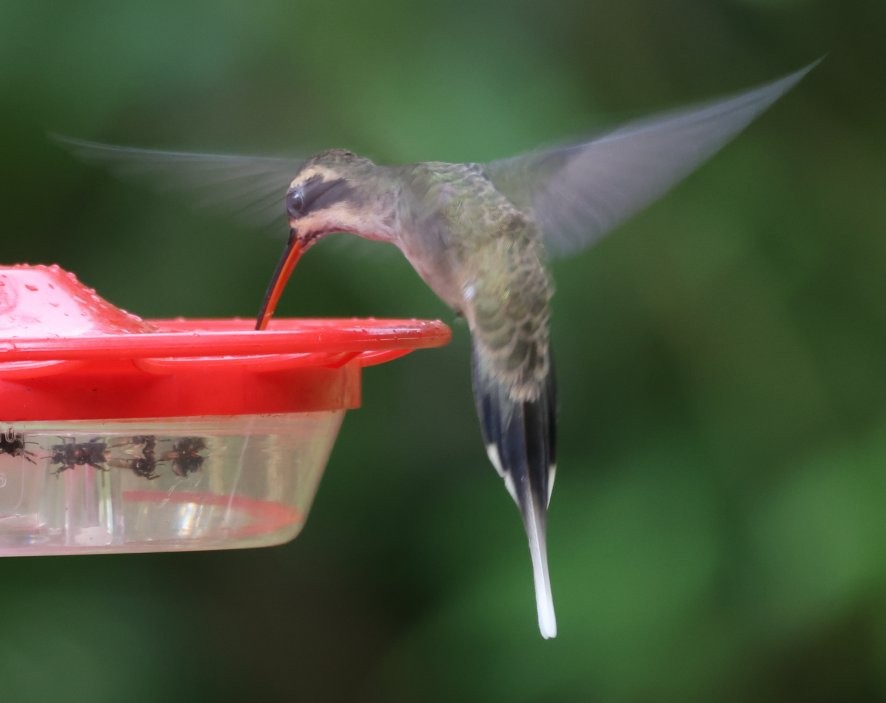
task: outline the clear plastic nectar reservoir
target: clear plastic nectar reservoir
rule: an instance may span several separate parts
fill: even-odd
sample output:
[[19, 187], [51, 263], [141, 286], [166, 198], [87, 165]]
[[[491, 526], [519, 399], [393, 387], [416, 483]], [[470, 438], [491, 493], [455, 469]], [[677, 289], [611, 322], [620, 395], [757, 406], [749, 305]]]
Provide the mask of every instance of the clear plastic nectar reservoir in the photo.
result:
[[57, 267], [19, 266], [0, 269], [0, 556], [216, 549], [274, 545], [293, 539], [302, 527], [346, 410], [359, 406], [361, 367], [395, 358], [416, 348], [445, 345], [450, 330], [439, 322], [375, 320], [275, 320], [269, 331], [253, 332], [250, 322], [235, 320], [145, 321], [116, 308]]

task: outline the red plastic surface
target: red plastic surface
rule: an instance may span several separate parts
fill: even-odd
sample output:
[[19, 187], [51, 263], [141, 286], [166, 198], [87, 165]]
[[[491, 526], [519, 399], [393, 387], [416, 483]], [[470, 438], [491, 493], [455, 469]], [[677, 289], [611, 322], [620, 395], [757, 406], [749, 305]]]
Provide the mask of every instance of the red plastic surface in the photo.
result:
[[2, 421], [144, 418], [298, 412], [352, 408], [360, 404], [360, 368], [395, 358], [415, 349], [441, 346], [449, 341], [451, 331], [440, 321], [355, 319], [351, 320], [277, 320], [265, 331], [254, 331], [252, 320], [143, 320], [113, 306], [57, 266], [0, 266], [0, 417]]

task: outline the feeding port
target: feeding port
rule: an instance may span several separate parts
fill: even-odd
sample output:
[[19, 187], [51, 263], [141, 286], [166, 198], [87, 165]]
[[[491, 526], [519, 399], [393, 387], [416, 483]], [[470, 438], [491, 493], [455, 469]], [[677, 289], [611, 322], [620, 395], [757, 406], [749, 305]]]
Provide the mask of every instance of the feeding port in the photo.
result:
[[346, 411], [359, 406], [362, 369], [419, 349], [446, 344], [451, 333], [441, 322], [412, 320], [277, 320], [266, 331], [255, 331], [251, 320], [142, 320], [111, 305], [57, 266], [0, 267], [0, 556], [189, 550], [268, 546], [295, 538], [304, 523]]

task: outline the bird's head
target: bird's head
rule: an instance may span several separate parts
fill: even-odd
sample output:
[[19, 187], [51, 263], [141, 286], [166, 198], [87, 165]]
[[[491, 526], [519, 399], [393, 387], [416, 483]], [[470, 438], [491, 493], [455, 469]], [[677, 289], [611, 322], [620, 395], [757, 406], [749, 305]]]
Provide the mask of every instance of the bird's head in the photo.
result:
[[292, 181], [286, 195], [285, 205], [291, 229], [303, 250], [323, 235], [338, 231], [353, 231], [359, 234], [365, 225], [367, 206], [371, 205], [366, 186], [376, 166], [369, 160], [344, 149], [334, 149], [320, 153], [307, 161]]
[[257, 320], [256, 329], [265, 329], [284, 287], [301, 254], [316, 241], [328, 233], [346, 231], [373, 238], [375, 201], [374, 174], [377, 168], [370, 160], [343, 149], [333, 149], [316, 154], [304, 164], [290, 184], [286, 194], [285, 206], [290, 228], [289, 240], [272, 278]]

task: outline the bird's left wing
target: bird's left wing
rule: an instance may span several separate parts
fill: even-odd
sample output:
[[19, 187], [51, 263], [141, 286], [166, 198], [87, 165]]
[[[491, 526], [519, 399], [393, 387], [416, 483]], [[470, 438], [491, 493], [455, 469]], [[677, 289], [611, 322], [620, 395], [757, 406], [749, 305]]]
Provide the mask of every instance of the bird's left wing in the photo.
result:
[[531, 212], [541, 229], [547, 252], [554, 256], [575, 253], [594, 242], [630, 216], [653, 202], [721, 148], [756, 117], [789, 90], [817, 65], [817, 61], [797, 71], [766, 84], [721, 100], [631, 123], [585, 143], [535, 152], [486, 164], [484, 169], [489, 179], [519, 207]]
[[302, 164], [302, 160], [262, 156], [247, 156], [154, 150], [110, 145], [56, 135], [52, 138], [83, 161], [104, 166], [117, 176], [144, 182], [159, 190], [170, 191], [184, 191], [195, 197], [195, 204], [202, 207], [217, 208], [250, 224], [267, 224], [279, 218], [281, 231], [285, 232], [285, 214], [283, 205], [286, 189]]

